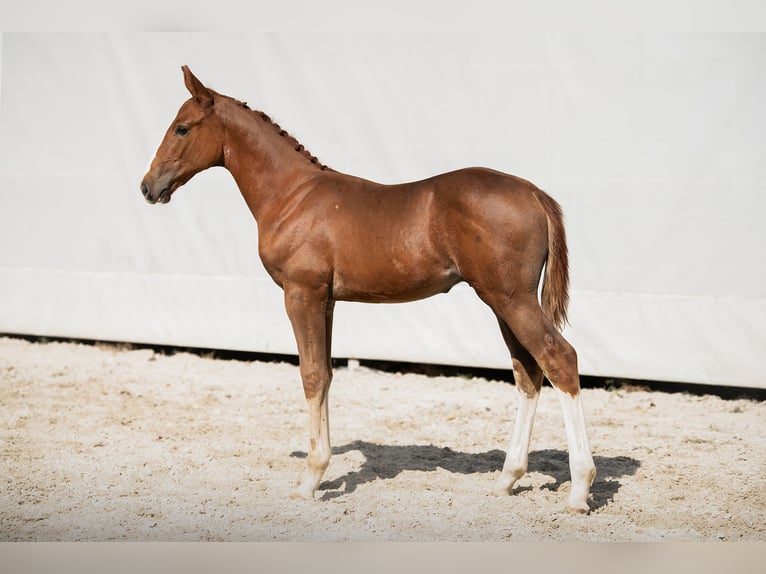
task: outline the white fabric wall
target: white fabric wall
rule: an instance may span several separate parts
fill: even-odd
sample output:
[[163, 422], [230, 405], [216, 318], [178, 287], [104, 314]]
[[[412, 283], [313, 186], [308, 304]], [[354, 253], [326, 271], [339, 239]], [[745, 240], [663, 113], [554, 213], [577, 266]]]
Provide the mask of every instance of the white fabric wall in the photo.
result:
[[[338, 37], [315, 33], [229, 35], [181, 34], [2, 34], [0, 51], [0, 332], [291, 353], [296, 349], [278, 290], [257, 260], [257, 229], [229, 174], [220, 168], [200, 174], [177, 193], [169, 206], [148, 206], [139, 193], [139, 183], [169, 122], [187, 96], [179, 66], [187, 63], [202, 81], [269, 114], [324, 162], [338, 170], [389, 183], [417, 179], [467, 165], [484, 165], [529, 178], [562, 202], [567, 217], [572, 273], [571, 324], [564, 333], [577, 348], [583, 374], [762, 387], [766, 328], [765, 228], [761, 223], [766, 204], [766, 36], [754, 34], [523, 34], [482, 36], [350, 34]], [[465, 285], [418, 304], [381, 305], [337, 304], [334, 356], [500, 367], [511, 366], [493, 317]]]

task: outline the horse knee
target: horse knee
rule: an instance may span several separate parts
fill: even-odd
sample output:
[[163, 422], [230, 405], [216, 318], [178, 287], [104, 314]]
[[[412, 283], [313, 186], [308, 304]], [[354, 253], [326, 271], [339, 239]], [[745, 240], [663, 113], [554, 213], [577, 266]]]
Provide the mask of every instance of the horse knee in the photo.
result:
[[321, 403], [331, 383], [332, 374], [321, 370], [315, 370], [301, 369], [301, 377], [305, 398], [309, 401], [313, 399], [318, 398]]

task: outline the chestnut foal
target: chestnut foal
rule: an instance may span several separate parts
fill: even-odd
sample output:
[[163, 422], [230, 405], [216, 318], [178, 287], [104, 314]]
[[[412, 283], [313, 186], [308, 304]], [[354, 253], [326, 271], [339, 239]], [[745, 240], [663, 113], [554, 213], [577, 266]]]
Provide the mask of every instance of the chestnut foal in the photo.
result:
[[[223, 165], [232, 175], [258, 224], [260, 257], [268, 273], [283, 290], [286, 309], [294, 331], [300, 359], [300, 372], [309, 410], [309, 445], [306, 469], [292, 496], [312, 499], [330, 459], [328, 393], [331, 381], [331, 333], [335, 301], [406, 302], [446, 292], [459, 281], [466, 281], [495, 313], [511, 356], [519, 401], [518, 413], [507, 456], [494, 491], [507, 495], [527, 469], [529, 443], [537, 401], [545, 375], [560, 395], [569, 449], [571, 481], [568, 509], [588, 513], [589, 490], [596, 473], [587, 437], [581, 401], [576, 352], [558, 331], [566, 319], [568, 299], [568, 256], [560, 206], [551, 197], [526, 180], [484, 168], [462, 169], [413, 183], [383, 185], [328, 169], [264, 113], [251, 110], [246, 104], [208, 89], [184, 66], [184, 81], [192, 97], [182, 105], [165, 135], [140, 188], [145, 198], [151, 204], [169, 202], [174, 191], [203, 169]], [[536, 291], [545, 266], [541, 307]]]

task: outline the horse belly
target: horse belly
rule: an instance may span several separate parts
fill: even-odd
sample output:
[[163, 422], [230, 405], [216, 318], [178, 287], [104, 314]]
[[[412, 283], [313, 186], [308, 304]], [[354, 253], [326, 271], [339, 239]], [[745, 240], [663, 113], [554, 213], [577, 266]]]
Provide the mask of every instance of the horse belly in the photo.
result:
[[425, 264], [421, 262], [390, 259], [373, 263], [368, 257], [364, 263], [336, 268], [333, 275], [333, 298], [337, 300], [380, 303], [394, 303], [414, 301], [449, 291], [449, 289], [461, 280], [454, 266], [443, 264]]
[[334, 227], [327, 232], [330, 242], [333, 267], [333, 297], [337, 300], [368, 302], [404, 302], [417, 300], [447, 291], [461, 279], [445, 245], [438, 239], [442, 234], [434, 234], [433, 213], [433, 185], [424, 183], [380, 189], [338, 202], [345, 209], [330, 211], [327, 222], [334, 218]]

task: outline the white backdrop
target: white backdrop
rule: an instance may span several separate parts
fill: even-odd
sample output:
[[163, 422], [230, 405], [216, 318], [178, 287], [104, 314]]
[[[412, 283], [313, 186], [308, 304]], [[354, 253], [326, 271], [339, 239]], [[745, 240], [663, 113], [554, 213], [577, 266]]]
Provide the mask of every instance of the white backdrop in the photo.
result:
[[[763, 387], [766, 340], [766, 229], [761, 223], [766, 204], [766, 36], [755, 34], [516, 34], [512, 36], [350, 34], [207, 34], [2, 34], [0, 48], [0, 332], [290, 353], [296, 349], [278, 290], [257, 260], [257, 229], [229, 174], [218, 168], [199, 175], [178, 192], [168, 206], [148, 206], [141, 196], [138, 185], [175, 111], [187, 97], [179, 66], [187, 63], [202, 81], [269, 114], [325, 163], [338, 170], [389, 183], [412, 180], [468, 165], [484, 165], [528, 178], [560, 200], [567, 218], [572, 270], [571, 324], [564, 333], [578, 349], [582, 374]], [[465, 285], [418, 304], [376, 306], [337, 304], [334, 356], [499, 367], [511, 366], [493, 317]]]

